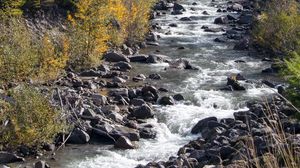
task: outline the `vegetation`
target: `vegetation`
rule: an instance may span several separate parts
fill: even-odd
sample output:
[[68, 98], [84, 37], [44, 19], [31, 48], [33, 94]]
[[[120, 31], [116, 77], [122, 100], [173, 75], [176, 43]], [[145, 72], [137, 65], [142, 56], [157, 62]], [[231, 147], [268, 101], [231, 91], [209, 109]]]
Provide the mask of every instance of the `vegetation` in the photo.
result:
[[287, 67], [283, 71], [284, 76], [287, 77], [290, 84], [291, 85], [288, 91], [289, 98], [296, 106], [300, 107], [300, 91], [299, 93], [300, 85], [300, 78], [299, 74], [300, 70], [300, 10], [299, 3], [295, 0], [272, 0], [266, 3], [263, 8], [263, 12], [260, 16], [258, 22], [256, 26], [253, 34], [257, 43], [258, 44], [268, 50], [274, 55], [277, 56], [279, 55], [284, 57], [286, 65], [283, 67]]
[[52, 40], [46, 35], [45, 35], [39, 39], [35, 38], [31, 32], [27, 28], [25, 23], [23, 19], [19, 17], [8, 17], [3, 19], [5, 20], [0, 24], [1, 33], [0, 36], [0, 80], [3, 82], [9, 82], [14, 81], [18, 82], [30, 79], [44, 80], [48, 80], [55, 79], [63, 69], [66, 65], [68, 58], [68, 41], [63, 39], [60, 44], [54, 44]]
[[0, 106], [0, 125], [1, 123], [0, 132], [0, 146], [7, 148], [13, 148], [22, 145], [32, 146], [47, 142], [51, 142], [56, 134], [62, 130], [63, 126], [62, 122], [59, 118], [59, 112], [52, 107], [44, 96], [35, 89], [28, 86], [21, 86], [11, 92], [12, 101], [11, 99], [10, 102], [1, 101]]

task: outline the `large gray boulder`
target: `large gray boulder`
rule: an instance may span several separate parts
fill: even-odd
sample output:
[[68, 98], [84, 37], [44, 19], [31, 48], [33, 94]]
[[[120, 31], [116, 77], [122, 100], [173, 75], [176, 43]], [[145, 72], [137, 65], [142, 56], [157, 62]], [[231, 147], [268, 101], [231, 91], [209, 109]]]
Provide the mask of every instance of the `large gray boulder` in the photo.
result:
[[126, 62], [130, 62], [130, 60], [124, 55], [120, 53], [112, 52], [110, 52], [104, 55], [104, 59], [109, 62], [118, 62], [122, 61]]
[[69, 138], [67, 142], [71, 144], [84, 144], [89, 142], [90, 138], [90, 136], [84, 131], [78, 128], [77, 128], [75, 129], [74, 129]]
[[123, 136], [122, 136], [118, 138], [114, 146], [115, 148], [124, 149], [134, 149], [135, 147], [135, 146], [127, 137]]
[[130, 115], [138, 119], [145, 119], [153, 117], [154, 115], [153, 111], [148, 105], [144, 104], [138, 108], [131, 113]]
[[18, 162], [25, 161], [25, 159], [16, 155], [16, 154], [11, 153], [3, 151], [0, 151], [0, 164], [5, 164], [9, 163]]
[[215, 117], [209, 117], [201, 120], [192, 128], [191, 133], [194, 134], [200, 133], [203, 129], [208, 127], [208, 123], [211, 121], [217, 121], [217, 118]]

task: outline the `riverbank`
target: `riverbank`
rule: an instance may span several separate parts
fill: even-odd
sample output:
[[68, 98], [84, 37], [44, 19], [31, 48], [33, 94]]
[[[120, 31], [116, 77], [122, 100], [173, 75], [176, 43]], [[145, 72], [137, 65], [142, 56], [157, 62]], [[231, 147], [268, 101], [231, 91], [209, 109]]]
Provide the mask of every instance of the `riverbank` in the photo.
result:
[[[101, 66], [97, 68], [78, 73], [69, 71], [66, 76], [52, 84], [58, 88], [53, 94], [54, 103], [59, 104], [63, 103], [66, 109], [70, 110], [72, 123], [76, 124], [76, 129], [68, 137], [67, 144], [79, 144], [86, 143], [97, 144], [80, 150], [80, 146], [72, 146], [64, 152], [57, 152], [57, 156], [49, 156], [49, 165], [57, 167], [133, 167], [139, 164], [145, 164], [152, 160], [165, 160], [176, 153], [179, 148], [190, 141], [192, 142], [179, 150], [183, 157], [172, 157], [169, 162], [151, 163], [154, 167], [165, 166], [182, 166], [182, 162], [188, 165], [220, 164], [220, 157], [216, 156], [219, 151], [206, 151], [215, 147], [227, 147], [230, 137], [219, 138], [222, 133], [232, 131], [233, 126], [237, 128], [237, 132], [249, 133], [245, 126], [249, 112], [234, 113], [239, 110], [246, 111], [245, 103], [251, 99], [257, 99], [265, 95], [270, 95], [274, 92], [263, 85], [263, 78], [270, 80], [277, 77], [268, 74], [264, 76], [260, 72], [264, 69], [269, 67], [270, 63], [260, 61], [253, 52], [243, 51], [232, 50], [232, 48], [247, 50], [249, 46], [248, 40], [242, 40], [249, 28], [248, 19], [246, 24], [237, 24], [240, 12], [247, 11], [247, 3], [243, 4], [243, 11], [240, 6], [236, 4], [232, 18], [224, 10], [232, 4], [221, 4], [208, 2], [198, 3], [187, 1], [183, 5], [161, 2], [156, 6], [155, 19], [152, 27], [154, 32], [150, 33], [147, 39], [148, 48], [141, 50], [141, 54], [129, 55], [135, 51], [125, 46], [122, 49], [126, 55], [119, 53], [111, 52], [104, 56], [106, 62]], [[208, 137], [196, 140], [199, 135], [191, 135], [190, 131], [196, 124], [202, 126], [193, 133], [205, 132]], [[197, 124], [199, 120], [211, 116], [216, 116], [219, 120], [225, 117], [232, 117], [233, 113], [237, 120], [230, 119], [222, 120], [222, 123], [216, 122], [216, 118], [212, 118], [201, 121]], [[249, 81], [225, 79], [229, 77], [235, 77], [239, 72]], [[256, 125], [262, 125], [254, 116], [251, 120]], [[261, 116], [261, 108], [253, 110]], [[195, 158], [192, 152], [198, 154], [196, 160], [186, 158]], [[231, 163], [229, 158], [236, 157], [226, 155], [229, 164]], [[131, 150], [120, 150], [115, 148], [125, 148]], [[221, 142], [210, 143], [220, 139]], [[219, 24], [212, 24], [215, 20]], [[189, 61], [183, 60], [178, 58], [185, 58]], [[111, 145], [103, 145], [104, 142]], [[244, 145], [239, 149], [245, 149]], [[70, 155], [75, 157], [65, 157]], [[222, 9], [218, 10], [215, 6]], [[76, 154], [72, 154], [75, 150]]]

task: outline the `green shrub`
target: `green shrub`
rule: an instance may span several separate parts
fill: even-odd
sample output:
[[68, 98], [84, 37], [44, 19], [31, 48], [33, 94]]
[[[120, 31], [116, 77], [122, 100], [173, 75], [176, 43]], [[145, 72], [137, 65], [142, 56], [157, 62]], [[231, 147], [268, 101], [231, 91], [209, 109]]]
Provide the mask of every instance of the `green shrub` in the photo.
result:
[[260, 15], [257, 23], [253, 32], [254, 37], [256, 42], [261, 46], [271, 51], [276, 54], [287, 54], [296, 50], [300, 48], [300, 23], [299, 4], [294, 0], [270, 0], [269, 2], [265, 2], [265, 7], [262, 14]]
[[0, 81], [7, 82], [15, 81], [16, 82], [32, 79], [34, 79], [37, 81], [44, 81], [51, 80], [55, 79], [59, 75], [66, 65], [69, 58], [69, 44], [68, 39], [63, 37], [60, 43], [55, 44], [49, 36], [45, 35], [40, 39], [34, 36], [30, 30], [29, 31], [27, 27], [23, 18], [21, 17], [2, 17], [4, 18], [0, 24], [0, 32], [1, 30], [0, 39]]
[[59, 112], [55, 109], [48, 103], [48, 99], [32, 87], [25, 86], [21, 86], [21, 87], [11, 92], [11, 96], [14, 102], [1, 102], [0, 105], [1, 110], [0, 113], [0, 124], [1, 122], [0, 131], [0, 145], [9, 148], [14, 148], [20, 145], [25, 145], [29, 146], [38, 145], [45, 142], [51, 142], [56, 134], [62, 130], [63, 125], [59, 117], [60, 116]]

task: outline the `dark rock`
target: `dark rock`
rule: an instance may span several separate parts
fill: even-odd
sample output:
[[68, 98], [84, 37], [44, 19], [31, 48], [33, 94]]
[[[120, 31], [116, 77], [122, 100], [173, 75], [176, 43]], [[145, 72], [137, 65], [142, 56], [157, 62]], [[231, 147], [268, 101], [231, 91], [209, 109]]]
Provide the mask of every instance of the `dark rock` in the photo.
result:
[[163, 105], [174, 105], [175, 103], [173, 97], [169, 96], [163, 96], [165, 97], [161, 97], [158, 102], [158, 104]]
[[272, 88], [275, 88], [276, 85], [271, 82], [267, 80], [262, 80], [262, 83]]
[[203, 31], [208, 32], [210, 32], [215, 33], [223, 31], [223, 28], [207, 28]]
[[204, 128], [208, 127], [208, 123], [211, 121], [216, 121], [217, 123], [217, 118], [215, 117], [209, 117], [201, 120], [192, 128], [191, 133], [194, 134], [200, 133], [203, 128], [204, 130]]
[[148, 56], [146, 55], [135, 55], [128, 57], [129, 58], [131, 62], [135, 62], [146, 63]]
[[175, 23], [172, 23], [168, 25], [171, 27], [177, 27], [179, 26]]
[[239, 18], [238, 23], [241, 24], [251, 24], [253, 21], [253, 15], [251, 14], [242, 14]]
[[16, 155], [16, 154], [11, 153], [3, 151], [0, 151], [0, 164], [4, 164], [16, 162], [20, 162], [25, 161], [25, 159]]
[[152, 32], [150, 32], [148, 36], [147, 35], [146, 40], [152, 42], [156, 42], [158, 39], [158, 37], [156, 33]]
[[80, 76], [82, 76], [95, 77], [99, 77], [103, 75], [103, 73], [93, 70], [86, 70], [82, 72], [81, 71]]
[[71, 134], [67, 142], [73, 144], [84, 144], [89, 142], [90, 138], [89, 134], [88, 134], [84, 131], [78, 128], [75, 128]]
[[125, 55], [118, 53], [114, 52], [110, 52], [104, 55], [104, 59], [109, 62], [119, 62], [121, 61], [126, 62], [130, 62], [130, 61]]
[[165, 88], [159, 88], [158, 90], [161, 92], [167, 92], [169, 91]]
[[234, 50], [248, 50], [250, 46], [250, 40], [247, 38], [245, 38], [243, 39], [237, 43], [234, 47]]
[[203, 11], [202, 14], [204, 15], [208, 15], [210, 14], [206, 11]]
[[179, 19], [181, 20], [179, 21], [191, 21], [193, 20], [189, 17], [183, 17]]
[[184, 98], [182, 94], [177, 94], [173, 96], [174, 100], [179, 101], [185, 100], [184, 99]]
[[188, 60], [184, 59], [179, 59], [172, 62], [169, 62], [170, 68], [183, 69], [194, 70], [198, 70], [198, 68], [192, 65]]
[[155, 138], [157, 133], [152, 129], [150, 128], [144, 127], [139, 129], [140, 137], [144, 139], [154, 139]]
[[135, 98], [131, 100], [131, 104], [135, 106], [141, 106], [147, 103], [142, 99]]
[[143, 119], [152, 118], [154, 115], [153, 111], [148, 105], [144, 104], [138, 108], [131, 113], [130, 115], [138, 119]]
[[144, 86], [141, 91], [144, 98], [146, 98], [146, 99], [150, 97], [148, 97], [149, 95], [150, 92], [153, 96], [151, 96], [152, 101], [156, 101], [157, 100], [159, 96], [158, 95], [158, 90], [153, 86]]
[[37, 163], [36, 161], [34, 168], [50, 168], [50, 166], [44, 161], [38, 161]]
[[243, 11], [243, 6], [241, 4], [235, 3], [231, 5], [228, 7], [228, 10], [233, 11], [237, 11], [238, 12]]
[[119, 63], [114, 64], [114, 67], [116, 67], [120, 70], [123, 71], [127, 71], [131, 69], [132, 69], [132, 67], [129, 63], [121, 61], [122, 62], [117, 62]]
[[227, 41], [225, 38], [218, 38], [214, 39], [215, 42], [224, 43]]
[[228, 19], [227, 16], [223, 16], [216, 18], [214, 21], [215, 24], [227, 24], [228, 23]]
[[154, 74], [150, 74], [149, 77], [151, 79], [156, 80], [160, 80], [162, 78], [159, 74], [155, 73]]
[[243, 81], [247, 79], [246, 78], [240, 74], [237, 74], [235, 78], [235, 79], [239, 81]]
[[122, 136], [118, 138], [114, 146], [115, 148], [126, 149], [134, 149], [135, 147], [135, 146], [127, 137], [123, 136]]
[[234, 16], [229, 14], [230, 15], [227, 15], [228, 20], [236, 20], [238, 19]]
[[108, 103], [108, 101], [106, 97], [100, 94], [94, 94], [90, 96], [93, 103], [98, 106], [104, 105]]
[[246, 63], [246, 61], [242, 60], [236, 60], [233, 62], [238, 63]]
[[232, 89], [238, 91], [242, 91], [246, 90], [246, 88], [240, 85], [236, 79], [231, 78], [227, 78], [227, 85], [232, 87]]
[[171, 15], [180, 15], [184, 13], [181, 11], [175, 10], [171, 12]]
[[158, 55], [150, 54], [152, 55], [149, 55], [146, 61], [148, 63], [159, 63], [163, 61], [163, 60], [162, 56]]
[[177, 3], [174, 3], [173, 10], [176, 11], [186, 11], [184, 7], [181, 5]]

